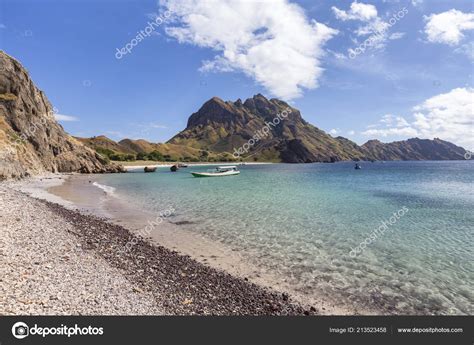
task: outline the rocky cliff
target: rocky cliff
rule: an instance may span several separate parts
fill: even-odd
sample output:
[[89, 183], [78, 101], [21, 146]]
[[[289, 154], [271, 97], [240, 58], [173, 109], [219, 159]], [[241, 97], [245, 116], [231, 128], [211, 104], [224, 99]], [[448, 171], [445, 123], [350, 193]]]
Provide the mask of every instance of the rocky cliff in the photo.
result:
[[18, 178], [45, 172], [73, 172], [92, 173], [115, 172], [124, 171], [121, 166], [108, 163], [106, 159], [67, 134], [54, 118], [53, 108], [43, 92], [36, 87], [25, 68], [16, 60], [0, 50], [0, 179], [11, 178]]

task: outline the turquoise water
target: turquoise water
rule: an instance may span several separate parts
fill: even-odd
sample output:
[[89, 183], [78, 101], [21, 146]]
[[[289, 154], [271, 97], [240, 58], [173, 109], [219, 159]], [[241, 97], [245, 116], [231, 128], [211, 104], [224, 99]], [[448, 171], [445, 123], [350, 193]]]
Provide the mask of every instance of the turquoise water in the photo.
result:
[[[362, 163], [362, 170], [353, 170], [353, 163], [289, 165], [285, 164], [241, 166], [241, 175], [221, 178], [193, 178], [189, 172], [210, 169], [206, 167], [181, 169], [178, 173], [170, 173], [168, 168], [163, 168], [152, 174], [138, 173], [100, 176], [100, 183], [116, 188], [118, 194], [125, 195], [134, 203], [146, 209], [158, 212], [171, 206], [176, 210], [170, 220], [174, 222], [183, 222], [182, 229], [198, 233], [231, 247], [247, 259], [287, 280], [298, 292], [336, 299], [343, 304], [361, 305], [388, 313], [421, 314], [472, 314], [474, 301], [473, 236], [474, 214], [473, 172], [474, 166], [472, 160], [451, 162], [391, 162]], [[389, 222], [384, 232], [373, 232], [381, 226], [382, 221]]]

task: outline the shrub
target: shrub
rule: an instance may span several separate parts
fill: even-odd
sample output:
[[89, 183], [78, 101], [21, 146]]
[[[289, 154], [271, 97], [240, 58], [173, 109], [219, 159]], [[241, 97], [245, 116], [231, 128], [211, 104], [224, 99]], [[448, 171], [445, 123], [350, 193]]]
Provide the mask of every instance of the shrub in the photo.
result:
[[134, 161], [136, 160], [136, 156], [133, 154], [124, 154], [114, 153], [109, 156], [109, 157], [111, 160], [120, 161]]
[[146, 153], [142, 152], [139, 152], [136, 157], [138, 161], [139, 160], [147, 160], [149, 159]]
[[136, 155], [132, 154], [128, 154], [124, 155], [124, 160], [127, 161], [135, 161], [136, 159]]
[[95, 149], [98, 153], [102, 155], [110, 158], [111, 154], [112, 155], [116, 153], [112, 150], [105, 148], [99, 147], [95, 147]]
[[165, 156], [164, 156], [158, 151], [155, 150], [147, 154], [148, 159], [150, 160], [159, 161], [163, 161]]

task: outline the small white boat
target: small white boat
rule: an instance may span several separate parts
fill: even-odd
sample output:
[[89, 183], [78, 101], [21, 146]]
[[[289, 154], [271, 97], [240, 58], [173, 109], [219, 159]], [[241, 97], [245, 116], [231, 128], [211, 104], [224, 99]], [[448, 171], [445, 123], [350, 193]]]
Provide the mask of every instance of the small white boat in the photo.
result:
[[237, 168], [237, 166], [219, 166], [221, 167], [217, 167], [215, 170], [204, 172], [191, 172], [191, 174], [195, 177], [208, 177], [227, 176], [240, 174], [240, 172]]

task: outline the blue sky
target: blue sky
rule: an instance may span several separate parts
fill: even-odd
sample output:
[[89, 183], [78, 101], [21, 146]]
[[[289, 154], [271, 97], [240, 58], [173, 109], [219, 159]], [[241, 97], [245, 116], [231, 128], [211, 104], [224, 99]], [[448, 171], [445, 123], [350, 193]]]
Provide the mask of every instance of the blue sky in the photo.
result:
[[[307, 121], [335, 135], [342, 135], [360, 143], [376, 137], [384, 142], [416, 136], [430, 138], [437, 136], [472, 149], [474, 133], [472, 106], [474, 18], [472, 3], [468, 1], [397, 0], [375, 1], [279, 1], [242, 4], [237, 1], [206, 2], [182, 1], [111, 1], [3, 0], [0, 6], [0, 49], [15, 57], [27, 68], [36, 84], [43, 90], [62, 116], [61, 123], [70, 134], [81, 136], [106, 135], [114, 139], [143, 138], [153, 141], [165, 141], [184, 128], [188, 117], [213, 95], [228, 100], [244, 99], [258, 93], [284, 99], [300, 110]], [[115, 54], [158, 17], [164, 19], [149, 36], [137, 43], [130, 52], [117, 59]], [[365, 40], [367, 49], [354, 56], [355, 51]]]

